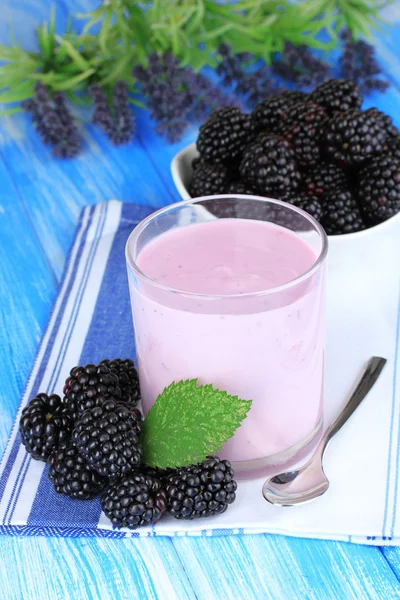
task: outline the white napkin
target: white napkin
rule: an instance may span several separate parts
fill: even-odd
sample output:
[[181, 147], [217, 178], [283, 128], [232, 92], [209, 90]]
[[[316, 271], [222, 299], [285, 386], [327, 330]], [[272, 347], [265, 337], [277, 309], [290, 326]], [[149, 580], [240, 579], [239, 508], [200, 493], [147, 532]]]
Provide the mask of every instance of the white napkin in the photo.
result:
[[400, 543], [399, 472], [400, 413], [399, 326], [400, 278], [400, 215], [374, 229], [359, 234], [332, 239], [328, 264], [328, 285], [325, 425], [333, 420], [346, 400], [367, 360], [373, 355], [383, 356], [389, 360], [376, 385], [328, 448], [324, 462], [325, 471], [331, 482], [327, 493], [312, 503], [290, 508], [273, 507], [262, 498], [261, 490], [264, 479], [240, 481], [236, 501], [224, 515], [198, 521], [180, 521], [166, 517], [152, 527], [135, 531], [115, 530], [101, 511], [98, 500], [78, 502], [56, 494], [47, 478], [47, 468], [44, 463], [31, 460], [20, 443], [18, 421], [23, 406], [38, 391], [61, 392], [63, 382], [71, 367], [82, 362], [95, 362], [107, 356], [130, 354], [133, 350], [133, 337], [123, 251], [126, 239], [135, 225], [150, 209], [113, 201], [84, 209], [67, 265], [59, 294], [20, 406], [12, 433], [0, 466], [0, 532], [24, 535], [92, 535], [99, 536], [166, 535], [220, 535], [267, 532], [303, 537], [343, 540], [366, 544], [387, 545]]

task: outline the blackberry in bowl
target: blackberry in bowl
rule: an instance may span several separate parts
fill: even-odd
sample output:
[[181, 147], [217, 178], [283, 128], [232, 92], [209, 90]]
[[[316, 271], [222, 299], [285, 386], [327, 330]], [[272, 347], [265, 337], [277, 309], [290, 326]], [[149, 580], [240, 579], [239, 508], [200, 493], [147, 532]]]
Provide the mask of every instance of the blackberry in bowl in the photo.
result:
[[[397, 163], [400, 157], [400, 134], [389, 116], [375, 108], [361, 109], [360, 90], [354, 82], [343, 79], [331, 79], [318, 86], [309, 94], [287, 91], [268, 98], [258, 104], [250, 115], [254, 126], [242, 128], [243, 114], [237, 109], [219, 113], [201, 128], [198, 143], [187, 147], [174, 158], [171, 167], [174, 181], [183, 199], [222, 194], [257, 195], [287, 201], [306, 210], [326, 227], [328, 235], [338, 238], [344, 235], [366, 236], [371, 228], [391, 226], [388, 221], [399, 218]], [[224, 140], [218, 151], [218, 137], [222, 131]], [[228, 215], [212, 211], [215, 218]], [[235, 215], [239, 214], [235, 202]], [[223, 160], [217, 153], [223, 152]]]

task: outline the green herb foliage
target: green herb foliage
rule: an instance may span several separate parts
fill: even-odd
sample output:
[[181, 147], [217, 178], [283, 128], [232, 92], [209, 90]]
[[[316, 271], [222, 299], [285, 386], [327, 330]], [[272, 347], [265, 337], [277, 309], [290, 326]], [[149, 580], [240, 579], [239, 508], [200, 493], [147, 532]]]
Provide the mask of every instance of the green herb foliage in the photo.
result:
[[[171, 52], [184, 64], [197, 71], [206, 65], [215, 67], [218, 61], [217, 46], [224, 41], [235, 52], [249, 52], [269, 65], [275, 52], [282, 52], [285, 43], [304, 44], [312, 48], [328, 50], [337, 43], [339, 31], [346, 27], [354, 37], [368, 36], [372, 28], [379, 23], [379, 10], [390, 2], [384, 0], [380, 3], [373, 0], [264, 0], [238, 0], [222, 3], [212, 0], [155, 0], [139, 4], [133, 0], [109, 0], [93, 11], [79, 16], [82, 20], [82, 28], [78, 33], [68, 26], [63, 35], [56, 35], [55, 13], [52, 9], [49, 21], [37, 28], [38, 51], [34, 53], [25, 51], [17, 44], [10, 46], [0, 45], [0, 102], [7, 104], [22, 101], [32, 96], [35, 82], [42, 81], [50, 91], [65, 91], [74, 102], [88, 104], [87, 87], [92, 83], [99, 83], [109, 95], [113, 85], [121, 79], [128, 84], [133, 104], [142, 105], [135, 95], [135, 79], [132, 74], [133, 67], [141, 64], [145, 65], [149, 54]], [[13, 107], [3, 112], [16, 112], [19, 107]], [[329, 35], [319, 36], [322, 30]]]

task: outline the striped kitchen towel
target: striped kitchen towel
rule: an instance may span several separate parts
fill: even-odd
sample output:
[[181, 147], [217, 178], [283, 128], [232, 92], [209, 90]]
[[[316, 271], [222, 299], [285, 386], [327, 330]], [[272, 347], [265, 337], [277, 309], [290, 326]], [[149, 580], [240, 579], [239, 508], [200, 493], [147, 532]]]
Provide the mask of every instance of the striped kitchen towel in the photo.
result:
[[151, 211], [146, 207], [113, 201], [84, 209], [68, 259], [60, 290], [19, 408], [15, 423], [0, 466], [0, 532], [14, 535], [101, 536], [105, 537], [219, 535], [269, 532], [304, 537], [341, 540], [380, 545], [400, 543], [399, 471], [400, 413], [400, 384], [396, 377], [399, 367], [399, 279], [398, 256], [394, 255], [392, 264], [380, 265], [379, 280], [371, 282], [372, 273], [342, 275], [342, 288], [338, 289], [330, 283], [328, 302], [328, 330], [326, 408], [327, 421], [331, 420], [342, 404], [366, 360], [373, 354], [385, 356], [388, 362], [377, 384], [349, 422], [335, 439], [326, 455], [325, 470], [332, 484], [328, 492], [314, 503], [289, 509], [277, 508], [266, 503], [261, 496], [262, 478], [239, 483], [237, 500], [225, 514], [202, 521], [187, 522], [165, 517], [153, 527], [136, 531], [114, 530], [101, 510], [99, 501], [75, 501], [55, 493], [48, 479], [46, 464], [31, 459], [20, 442], [18, 423], [22, 409], [38, 391], [61, 393], [64, 381], [71, 367], [78, 364], [95, 363], [104, 358], [134, 356], [134, 341], [124, 255], [124, 247], [129, 234], [136, 224]]

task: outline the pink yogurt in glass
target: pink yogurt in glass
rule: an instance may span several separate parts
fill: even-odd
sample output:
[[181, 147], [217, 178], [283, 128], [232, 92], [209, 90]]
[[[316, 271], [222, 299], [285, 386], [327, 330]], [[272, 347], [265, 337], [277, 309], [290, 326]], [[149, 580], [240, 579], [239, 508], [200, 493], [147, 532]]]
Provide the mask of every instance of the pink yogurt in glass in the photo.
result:
[[[324, 346], [325, 342], [323, 268], [301, 281], [301, 276], [311, 270], [317, 259], [316, 252], [308, 242], [293, 231], [269, 222], [236, 218], [211, 220], [171, 229], [146, 243], [136, 257], [137, 269], [148, 278], [139, 286], [130, 276], [130, 286], [143, 408], [146, 414], [164, 388], [174, 381], [197, 378], [200, 383], [208, 383], [253, 402], [250, 412], [232, 439], [227, 442], [219, 455], [232, 461], [246, 470], [246, 465], [257, 466], [282, 463], [294, 456], [318, 435], [322, 424]], [[299, 278], [297, 285], [286, 286]], [[153, 286], [150, 280], [161, 284]]]

